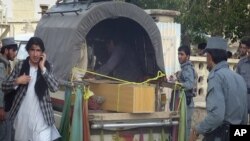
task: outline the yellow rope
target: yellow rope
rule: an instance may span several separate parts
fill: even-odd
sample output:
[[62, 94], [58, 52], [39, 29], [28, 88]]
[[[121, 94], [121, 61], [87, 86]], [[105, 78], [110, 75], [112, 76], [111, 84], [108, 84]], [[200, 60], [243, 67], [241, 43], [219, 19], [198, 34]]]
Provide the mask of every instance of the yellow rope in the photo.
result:
[[[173, 110], [175, 110], [175, 106], [176, 92], [177, 90], [182, 91], [183, 90], [184, 92], [184, 89], [181, 84], [182, 83], [176, 82], [175, 81], [174, 89], [174, 93], [173, 97], [174, 95], [173, 102], [173, 106], [172, 104]], [[176, 112], [177, 111], [179, 110], [180, 102], [181, 104], [181, 99], [180, 99], [178, 105]], [[180, 97], [180, 95], [178, 96]]]
[[119, 111], [120, 99], [120, 90], [122, 85], [126, 85], [133, 84], [139, 85], [146, 84], [151, 81], [157, 80], [162, 77], [166, 76], [165, 74], [160, 71], [158, 71], [157, 76], [152, 78], [150, 78], [142, 82], [132, 82], [120, 79], [113, 77], [108, 76], [94, 72], [86, 70], [79, 68], [75, 67], [72, 69], [72, 73], [71, 82], [73, 81], [75, 73], [79, 73], [80, 72], [84, 73], [88, 73], [103, 77], [114, 80], [122, 82], [122, 84], [119, 84], [118, 87], [117, 102], [117, 111]]
[[88, 100], [90, 97], [94, 95], [92, 91], [90, 91], [89, 87], [85, 87], [84, 91], [85, 89], [85, 91], [83, 96], [84, 100]]
[[75, 67], [72, 69], [73, 76], [72, 74], [71, 82], [73, 79], [73, 77], [75, 73], [80, 72], [84, 73], [88, 73], [103, 77], [110, 79], [119, 81], [124, 83], [133, 84], [144, 84], [149, 82], [152, 81], [156, 80], [162, 77], [167, 76], [165, 74], [160, 71], [158, 71], [157, 76], [152, 78], [150, 78], [142, 82], [132, 82], [117, 78], [113, 77], [112, 77], [105, 75], [90, 71]]
[[117, 102], [116, 108], [117, 112], [119, 112], [120, 98], [120, 90], [121, 84], [119, 84], [118, 87]]
[[72, 77], [73, 79], [74, 74], [78, 72], [87, 73], [93, 74], [99, 76], [107, 78], [114, 80], [116, 80], [124, 83], [128, 83], [129, 81], [124, 80], [112, 77], [104, 75], [94, 72], [86, 70], [80, 68], [74, 67], [72, 70], [72, 75], [73, 73]]

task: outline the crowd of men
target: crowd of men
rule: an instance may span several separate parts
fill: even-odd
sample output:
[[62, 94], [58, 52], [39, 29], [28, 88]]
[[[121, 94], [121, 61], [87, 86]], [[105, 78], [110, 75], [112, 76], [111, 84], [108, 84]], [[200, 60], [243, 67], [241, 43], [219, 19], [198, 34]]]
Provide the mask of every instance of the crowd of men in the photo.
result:
[[[53, 92], [57, 91], [58, 87], [58, 83], [52, 72], [51, 64], [46, 59], [45, 49], [43, 41], [37, 37], [33, 37], [27, 42], [26, 49], [29, 55], [26, 60], [21, 61], [16, 64], [12, 71], [11, 70], [9, 61], [14, 61], [18, 47], [13, 38], [5, 38], [1, 40], [2, 44], [0, 58], [0, 141], [25, 141], [29, 140], [33, 141], [49, 141], [59, 138], [60, 136], [56, 128], [51, 101], [49, 94], [49, 90]], [[201, 133], [206, 141], [229, 141], [229, 125], [247, 124], [248, 120], [248, 115], [250, 112], [250, 38], [246, 37], [240, 41], [240, 46], [238, 51], [240, 60], [235, 71], [230, 70], [227, 61], [229, 57], [227, 40], [220, 37], [211, 37], [204, 43], [199, 45], [199, 55], [204, 55], [207, 60], [207, 68], [209, 72], [207, 81], [208, 85], [206, 99], [206, 107], [207, 115], [195, 128], [191, 129], [191, 123], [194, 106], [193, 98], [197, 75], [192, 64], [189, 59], [191, 51], [189, 46], [180, 46], [178, 49], [178, 57], [181, 69], [177, 77], [178, 84], [185, 88], [187, 111], [187, 140], [195, 141]], [[123, 66], [119, 65], [119, 61], [126, 55], [122, 48], [114, 47], [116, 44], [113, 40], [109, 40], [108, 45], [110, 51], [110, 58], [97, 72], [102, 73], [106, 75], [117, 66], [121, 68], [116, 74], [123, 75], [128, 75], [124, 71]], [[140, 74], [138, 70], [135, 76], [131, 77], [131, 81], [141, 78]], [[134, 58], [129, 54], [129, 58]], [[132, 59], [133, 65], [136, 65]], [[170, 109], [173, 108], [170, 103]]]

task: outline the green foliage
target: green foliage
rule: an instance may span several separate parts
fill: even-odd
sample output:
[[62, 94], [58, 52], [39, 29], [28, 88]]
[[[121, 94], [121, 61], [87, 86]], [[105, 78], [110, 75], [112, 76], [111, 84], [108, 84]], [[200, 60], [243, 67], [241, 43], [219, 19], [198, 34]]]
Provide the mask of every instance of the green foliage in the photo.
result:
[[247, 5], [250, 4], [250, 0], [131, 0], [131, 2], [143, 8], [148, 9], [164, 9], [180, 11], [181, 15], [175, 19], [177, 22], [181, 23], [182, 29], [182, 34], [189, 35], [193, 42], [199, 42], [204, 39], [204, 35], [220, 36], [224, 36], [225, 38], [230, 39], [234, 41], [243, 37], [243, 36], [250, 35], [250, 9], [247, 8]]

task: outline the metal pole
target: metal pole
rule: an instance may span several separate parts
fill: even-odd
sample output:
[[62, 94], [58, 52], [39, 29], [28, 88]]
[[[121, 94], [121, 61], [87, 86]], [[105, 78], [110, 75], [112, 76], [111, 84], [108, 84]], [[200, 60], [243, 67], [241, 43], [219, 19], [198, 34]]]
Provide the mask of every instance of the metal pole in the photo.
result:
[[116, 128], [120, 128], [118, 129], [125, 128], [132, 128], [147, 127], [151, 127], [168, 126], [177, 125], [180, 123], [177, 121], [163, 120], [165, 121], [153, 122], [149, 122], [133, 123], [95, 123], [91, 125], [91, 128], [94, 129], [101, 129]]

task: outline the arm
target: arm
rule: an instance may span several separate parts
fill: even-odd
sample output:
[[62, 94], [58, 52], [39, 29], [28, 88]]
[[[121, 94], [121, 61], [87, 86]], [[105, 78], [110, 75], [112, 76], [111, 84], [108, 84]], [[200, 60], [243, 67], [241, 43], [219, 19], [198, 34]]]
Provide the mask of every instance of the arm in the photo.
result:
[[[56, 92], [58, 90], [59, 86], [58, 82], [54, 75], [53, 76], [53, 71], [52, 67], [48, 61], [46, 61], [46, 55], [44, 52], [41, 56], [42, 58], [40, 62], [39, 61], [39, 66], [42, 71], [42, 75], [46, 82], [50, 91], [52, 92]], [[46, 66], [51, 69], [48, 70], [46, 67]]]
[[12, 90], [15, 89], [16, 85], [17, 87], [16, 80], [18, 77], [22, 66], [22, 62], [18, 62], [15, 66], [13, 70], [6, 80], [3, 81], [2, 86], [2, 90], [4, 93], [8, 93]]
[[[0, 84], [2, 84], [2, 83], [5, 78], [5, 65], [2, 63], [0, 63]], [[3, 107], [4, 103], [3, 105], [4, 98], [3, 100], [4, 94], [1, 90], [2, 90], [2, 86], [0, 86], [0, 108]]]
[[221, 85], [222, 82], [219, 81], [217, 77], [213, 77], [213, 78], [209, 80], [208, 85], [208, 91], [206, 100], [207, 110], [207, 115], [203, 121], [199, 124], [196, 127], [197, 132], [200, 134], [204, 134], [212, 131], [222, 124], [224, 119], [225, 109], [225, 100], [223, 92]]
[[118, 47], [117, 45], [117, 47], [111, 55], [107, 62], [96, 71], [96, 72], [100, 73], [104, 75], [108, 75], [111, 71], [113, 71], [115, 67], [119, 64], [123, 57], [124, 57], [125, 53], [124, 49], [122, 47]]
[[195, 82], [195, 76], [194, 71], [192, 67], [189, 67], [183, 71], [182, 72], [183, 80], [184, 78], [183, 82], [181, 82], [185, 89], [188, 90], [192, 90], [194, 86]]
[[44, 69], [42, 71], [42, 75], [46, 82], [50, 91], [52, 92], [56, 92], [58, 90], [59, 86], [58, 82], [53, 73], [52, 68], [53, 67], [49, 67], [52, 69], [49, 71], [44, 66]]

